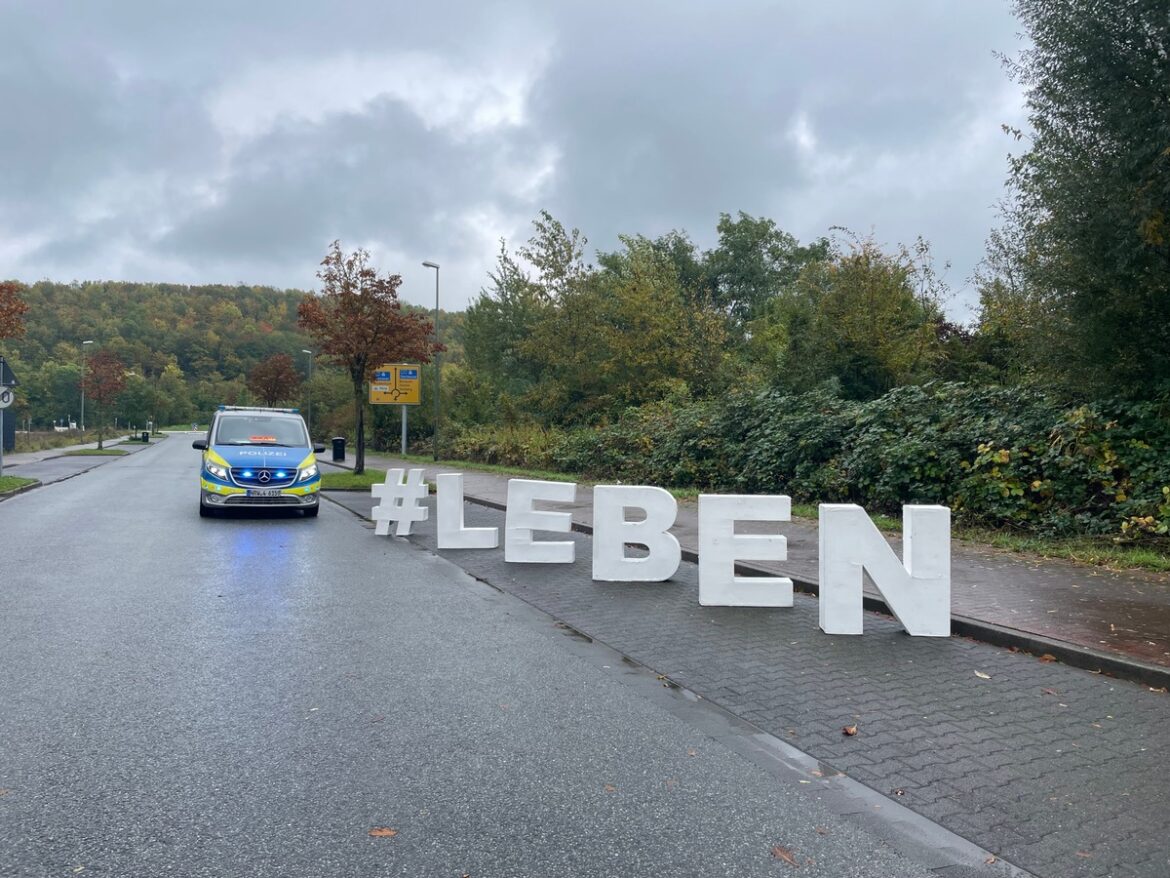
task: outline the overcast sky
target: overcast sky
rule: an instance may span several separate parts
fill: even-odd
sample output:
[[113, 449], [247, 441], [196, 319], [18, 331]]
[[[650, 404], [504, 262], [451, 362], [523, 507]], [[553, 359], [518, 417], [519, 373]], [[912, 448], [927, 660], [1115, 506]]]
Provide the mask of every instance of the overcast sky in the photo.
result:
[[614, 248], [618, 235], [683, 230], [709, 248], [720, 212], [764, 215], [804, 241], [841, 224], [890, 246], [927, 237], [955, 290], [952, 315], [966, 319], [974, 297], [967, 282], [997, 215], [1011, 143], [999, 126], [1022, 123], [1022, 97], [993, 54], [1021, 46], [1007, 0], [825, 0], [821, 3], [676, 0], [609, 3], [347, 0], [319, 3], [282, 0], [0, 0], [0, 277], [262, 284], [310, 289], [330, 241], [371, 250], [377, 268], [403, 275], [403, 299], [433, 305], [433, 276], [420, 261], [441, 262], [443, 308], [462, 308], [483, 286], [501, 237], [520, 244], [542, 207], [588, 236], [590, 250]]

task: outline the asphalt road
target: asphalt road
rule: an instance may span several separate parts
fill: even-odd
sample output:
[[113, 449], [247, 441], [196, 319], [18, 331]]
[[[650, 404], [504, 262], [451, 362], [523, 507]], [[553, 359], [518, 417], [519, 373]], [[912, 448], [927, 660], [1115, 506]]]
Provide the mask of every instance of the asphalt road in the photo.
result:
[[[349, 512], [327, 503], [316, 520], [296, 517], [201, 520], [197, 514], [196, 451], [178, 434], [158, 446], [0, 504], [0, 876], [19, 876], [740, 876], [762, 875], [889, 876], [1000, 874], [996, 867], [969, 869], [937, 854], [948, 842], [923, 823], [891, 831], [866, 799], [794, 768], [790, 752], [748, 758], [734, 723], [713, 707], [691, 703], [603, 647], [578, 641], [526, 604], [476, 581], [448, 562], [403, 541], [376, 537]], [[841, 812], [870, 810], [872, 827]]]

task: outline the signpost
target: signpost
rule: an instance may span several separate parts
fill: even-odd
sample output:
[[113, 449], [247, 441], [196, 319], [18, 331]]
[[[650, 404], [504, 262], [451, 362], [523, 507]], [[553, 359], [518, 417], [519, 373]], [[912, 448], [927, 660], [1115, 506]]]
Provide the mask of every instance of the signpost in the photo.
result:
[[396, 404], [401, 406], [401, 454], [406, 455], [407, 443], [408, 406], [421, 404], [421, 388], [420, 369], [417, 364], [382, 364], [375, 369], [373, 379], [369, 387], [369, 403], [376, 405]]
[[15, 396], [13, 389], [18, 383], [11, 369], [4, 358], [0, 355], [0, 476], [3, 476], [3, 454], [6, 436], [5, 432], [4, 411], [13, 403]]

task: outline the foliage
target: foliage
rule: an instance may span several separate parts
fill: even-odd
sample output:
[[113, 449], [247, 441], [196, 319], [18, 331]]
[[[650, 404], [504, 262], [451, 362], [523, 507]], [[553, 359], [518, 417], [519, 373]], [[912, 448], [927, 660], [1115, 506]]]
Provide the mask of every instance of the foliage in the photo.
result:
[[549, 306], [543, 286], [533, 282], [507, 251], [505, 244], [502, 240], [496, 266], [489, 274], [491, 286], [482, 290], [478, 298], [467, 310], [460, 338], [464, 346], [467, 363], [487, 383], [499, 391], [518, 396], [529, 390], [540, 378], [540, 365], [524, 349], [524, 343]]
[[1052, 315], [1054, 319], [1034, 323], [1019, 344], [1035, 346], [1046, 379], [1065, 388], [1070, 395], [1117, 392], [1146, 399], [1170, 392], [1170, 141], [1170, 23], [1164, 0], [1015, 0], [1015, 11], [1030, 39], [1030, 47], [1006, 64], [1010, 75], [1026, 88], [1030, 132], [1025, 150], [1011, 164], [1012, 199], [1007, 210], [1008, 237], [1015, 240], [1011, 264], [1023, 287], [1005, 283], [1011, 299]]
[[942, 360], [943, 349], [939, 331], [945, 290], [933, 268], [928, 245], [919, 239], [913, 250], [902, 246], [893, 256], [883, 252], [871, 238], [852, 238], [844, 251], [835, 251], [830, 258], [806, 264], [794, 281], [779, 295], [768, 302], [760, 319], [752, 324], [752, 331], [768, 342], [756, 342], [757, 358], [765, 345], [773, 384], [790, 389], [807, 388], [833, 381], [849, 398], [872, 399], [899, 385], [927, 380]]
[[537, 401], [546, 420], [564, 423], [600, 420], [629, 406], [691, 392], [704, 393], [716, 373], [725, 335], [722, 319], [707, 305], [691, 302], [681, 288], [676, 265], [647, 239], [622, 237], [623, 250], [603, 255], [603, 269], [567, 289], [534, 327], [521, 347], [540, 367], [541, 382], [528, 394], [534, 408]]
[[705, 272], [710, 281], [716, 306], [724, 310], [737, 322], [747, 322], [761, 315], [770, 300], [795, 281], [805, 266], [828, 259], [831, 249], [829, 241], [823, 238], [802, 247], [796, 238], [778, 228], [771, 219], [754, 217], [741, 211], [734, 220], [727, 213], [721, 214], [717, 226], [719, 245], [706, 256]]
[[248, 374], [248, 389], [262, 400], [265, 406], [273, 408], [278, 402], [293, 399], [301, 384], [301, 378], [290, 355], [282, 353], [273, 355], [258, 363]]
[[342, 253], [339, 241], [334, 241], [317, 274], [323, 285], [321, 295], [307, 295], [298, 307], [299, 325], [316, 340], [321, 356], [346, 370], [352, 385], [355, 432], [355, 474], [364, 472], [366, 387], [376, 365], [394, 362], [429, 362], [433, 353], [444, 348], [432, 340], [433, 324], [420, 314], [403, 309], [396, 293], [402, 281], [399, 275], [380, 276], [368, 263], [369, 253], [361, 248], [348, 255]]
[[522, 428], [469, 428], [456, 441], [454, 451], [461, 458], [520, 467], [565, 470], [589, 478], [726, 492], [785, 493], [802, 502], [856, 502], [872, 513], [900, 514], [903, 503], [947, 504], [960, 522], [1054, 535], [1107, 534], [1126, 541], [1163, 537], [1170, 532], [1170, 424], [1158, 406], [1115, 401], [1068, 408], [1033, 390], [942, 383], [898, 388], [871, 402], [847, 401], [824, 390], [791, 396], [772, 390], [688, 403], [653, 403], [630, 409], [609, 425], [568, 429]]
[[22, 298], [23, 285], [13, 281], [1, 281], [0, 286], [0, 338], [9, 338], [22, 335], [24, 331], [23, 315], [29, 308]]
[[98, 450], [103, 449], [104, 431], [111, 408], [124, 389], [126, 381], [124, 364], [113, 351], [102, 348], [87, 358], [83, 382], [84, 393], [93, 403], [98, 435]]

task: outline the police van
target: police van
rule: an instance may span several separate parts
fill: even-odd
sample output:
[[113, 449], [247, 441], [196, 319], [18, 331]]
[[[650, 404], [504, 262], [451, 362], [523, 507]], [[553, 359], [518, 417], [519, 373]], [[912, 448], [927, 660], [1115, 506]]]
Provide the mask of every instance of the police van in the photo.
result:
[[310, 518], [318, 515], [320, 478], [315, 454], [324, 452], [325, 445], [312, 442], [304, 420], [296, 409], [220, 406], [214, 414], [206, 437], [192, 442], [193, 448], [203, 450], [200, 480], [200, 516], [208, 517], [229, 509], [298, 509]]

